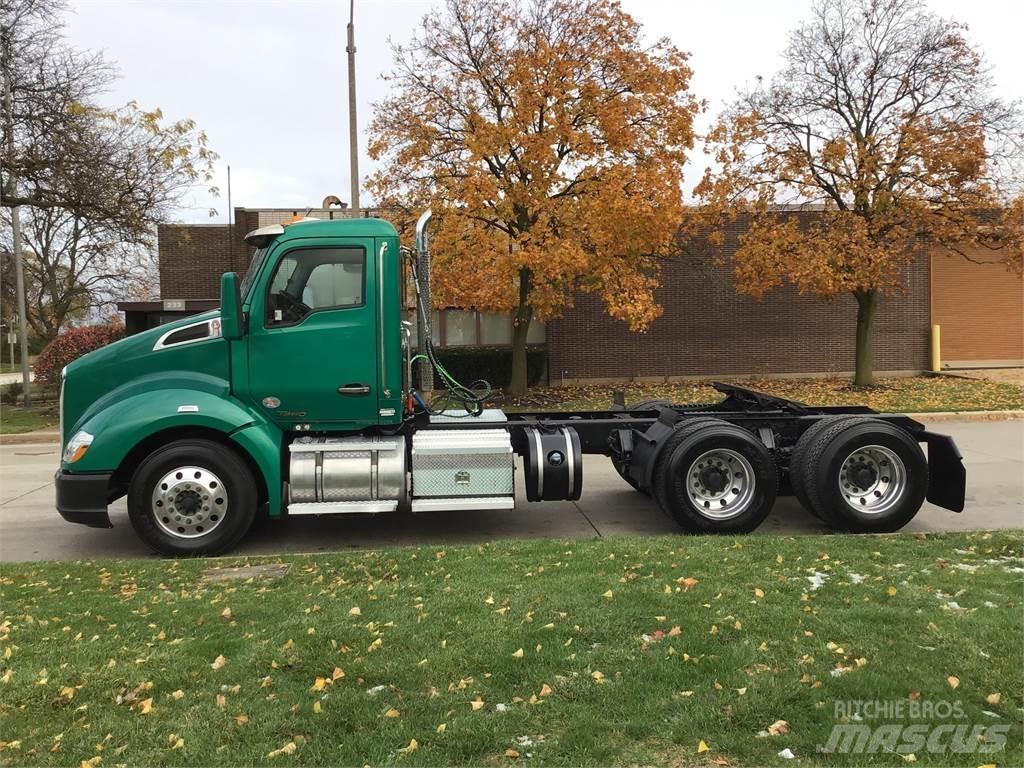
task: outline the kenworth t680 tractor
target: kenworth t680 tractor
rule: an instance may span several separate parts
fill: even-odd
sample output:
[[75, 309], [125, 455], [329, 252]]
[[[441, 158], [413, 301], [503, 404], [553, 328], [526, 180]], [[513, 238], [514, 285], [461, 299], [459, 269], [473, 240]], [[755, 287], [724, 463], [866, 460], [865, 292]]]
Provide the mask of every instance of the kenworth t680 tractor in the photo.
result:
[[[896, 531], [915, 516], [925, 499], [958, 513], [964, 506], [965, 470], [954, 442], [908, 417], [857, 407], [815, 407], [716, 382], [720, 402], [688, 405], [652, 400], [602, 411], [511, 413], [481, 406], [481, 396], [451, 380], [433, 353], [429, 332], [427, 211], [416, 226], [416, 251], [400, 247], [396, 228], [380, 219], [305, 220], [256, 230], [245, 238], [256, 250], [245, 277], [222, 276], [220, 309], [140, 333], [88, 354], [65, 368], [61, 390], [62, 463], [56, 475], [57, 509], [67, 521], [110, 528], [108, 505], [125, 494], [131, 524], [152, 549], [176, 556], [228, 551], [244, 536], [257, 516], [375, 514], [514, 509], [516, 456], [521, 458], [526, 501], [577, 500], [583, 491], [585, 454], [606, 455], [625, 482], [651, 497], [689, 533], [751, 532], [768, 516], [778, 494], [794, 494], [807, 509], [837, 531]], [[402, 323], [402, 258], [419, 267], [416, 277], [423, 354], [416, 355], [408, 323]], [[457, 407], [435, 408], [413, 387], [417, 365], [436, 369]]]

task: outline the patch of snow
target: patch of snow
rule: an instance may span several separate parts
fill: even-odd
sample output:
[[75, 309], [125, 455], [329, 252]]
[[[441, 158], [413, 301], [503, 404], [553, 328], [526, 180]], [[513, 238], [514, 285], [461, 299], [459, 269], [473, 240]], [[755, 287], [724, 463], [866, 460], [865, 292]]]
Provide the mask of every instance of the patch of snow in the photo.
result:
[[787, 747], [778, 753], [778, 757], [786, 759], [792, 759], [797, 756]]
[[495, 710], [500, 713], [506, 712], [508, 708], [505, 703], [499, 703], [495, 705]]
[[829, 577], [829, 574], [817, 571], [815, 571], [813, 575], [806, 577], [810, 584], [810, 588], [813, 592], [819, 589], [826, 583]]
[[987, 608], [994, 609], [998, 607], [997, 604], [996, 604], [991, 601], [986, 601], [982, 604]]
[[863, 583], [866, 577], [864, 575], [852, 572], [849, 572], [848, 575], [852, 584], [859, 584]]
[[383, 685], [379, 685], [371, 688], [367, 690], [367, 694], [374, 696], [386, 690], [387, 686]]

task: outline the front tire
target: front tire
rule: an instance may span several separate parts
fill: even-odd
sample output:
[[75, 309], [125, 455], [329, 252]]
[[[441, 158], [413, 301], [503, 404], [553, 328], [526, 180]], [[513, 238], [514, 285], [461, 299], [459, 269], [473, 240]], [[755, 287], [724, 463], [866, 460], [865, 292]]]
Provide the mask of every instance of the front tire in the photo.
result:
[[683, 529], [691, 533], [732, 534], [747, 533], [757, 528], [770, 513], [778, 492], [778, 471], [775, 461], [763, 443], [743, 428], [715, 419], [701, 419], [695, 423], [681, 422], [665, 444], [658, 458], [653, 477], [654, 495], [663, 510], [674, 517]]
[[178, 440], [153, 452], [136, 469], [128, 489], [128, 508], [130, 521], [137, 534], [158, 553], [175, 556], [217, 555], [234, 547], [248, 531], [254, 519], [258, 504], [255, 479], [248, 465], [236, 452], [216, 442], [201, 439]]

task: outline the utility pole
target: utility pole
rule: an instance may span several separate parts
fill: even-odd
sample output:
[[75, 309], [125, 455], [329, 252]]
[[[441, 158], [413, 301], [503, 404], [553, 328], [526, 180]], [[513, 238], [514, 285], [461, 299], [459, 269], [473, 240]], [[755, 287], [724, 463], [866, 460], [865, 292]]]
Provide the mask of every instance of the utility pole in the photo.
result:
[[[27, 338], [25, 291], [20, 218], [20, 206], [11, 207], [13, 254], [15, 266], [19, 341], [23, 387], [23, 402], [26, 409], [32, 405]], [[14, 156], [14, 133], [12, 79], [12, 31], [8, 26], [0, 30], [3, 45], [4, 105], [4, 116], [8, 157], [13, 160]], [[15, 197], [17, 190], [14, 175], [9, 173], [3, 193], [10, 197]]]
[[359, 193], [359, 185], [357, 127], [355, 64], [355, 57], [356, 49], [354, 41], [354, 0], [350, 0], [350, 18], [347, 29], [348, 85], [349, 109], [350, 176], [350, 202], [353, 215], [358, 217], [360, 208]]

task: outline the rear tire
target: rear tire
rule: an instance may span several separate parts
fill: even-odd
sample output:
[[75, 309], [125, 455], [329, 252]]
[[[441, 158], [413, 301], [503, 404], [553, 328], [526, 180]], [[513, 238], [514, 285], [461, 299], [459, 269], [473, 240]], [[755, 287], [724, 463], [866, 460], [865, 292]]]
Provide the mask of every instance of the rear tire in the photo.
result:
[[251, 527], [259, 503], [255, 477], [246, 462], [234, 451], [216, 442], [200, 439], [187, 439], [173, 442], [153, 452], [136, 469], [128, 489], [128, 508], [130, 521], [138, 535], [155, 550], [165, 555], [190, 556], [219, 554], [233, 548]]
[[804, 469], [807, 459], [808, 452], [815, 443], [819, 435], [826, 429], [840, 423], [852, 423], [865, 418], [860, 416], [836, 416], [825, 417], [816, 422], [803, 433], [799, 439], [790, 458], [789, 473], [790, 484], [794, 495], [805, 510], [820, 521], [825, 522], [825, 518], [812, 506], [807, 496], [807, 492], [804, 480], [805, 475]]
[[663, 510], [674, 517], [684, 530], [691, 533], [731, 534], [747, 533], [756, 529], [770, 512], [778, 493], [778, 473], [775, 461], [765, 446], [745, 429], [717, 419], [701, 419], [695, 423], [682, 422], [665, 444], [657, 460], [652, 481], [655, 498]]
[[904, 430], [881, 420], [862, 418], [853, 420], [839, 420], [819, 432], [808, 447], [800, 474], [809, 507], [830, 526], [839, 531], [885, 533], [901, 530], [917, 513], [925, 500], [928, 487], [928, 466], [926, 457], [917, 442]]

